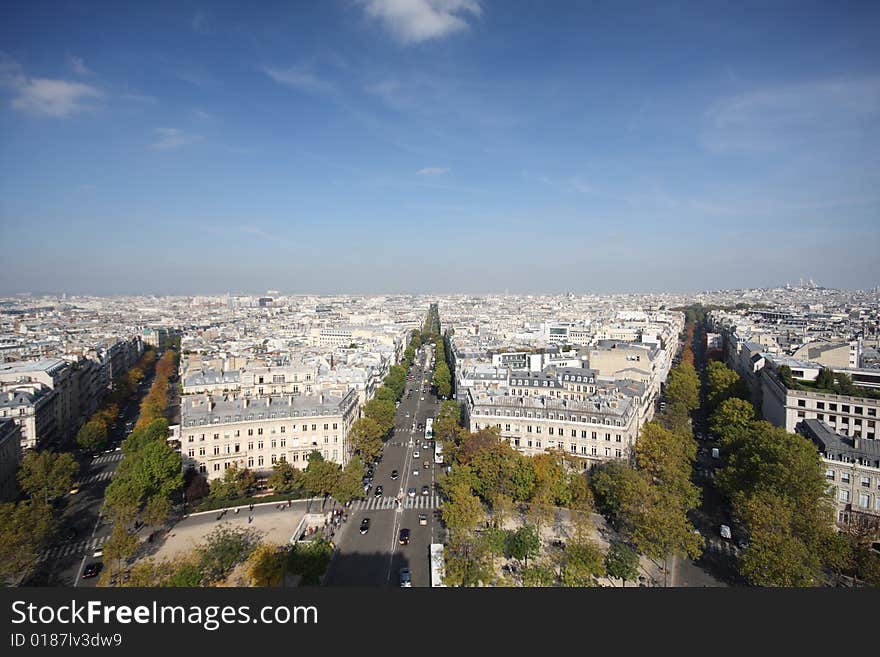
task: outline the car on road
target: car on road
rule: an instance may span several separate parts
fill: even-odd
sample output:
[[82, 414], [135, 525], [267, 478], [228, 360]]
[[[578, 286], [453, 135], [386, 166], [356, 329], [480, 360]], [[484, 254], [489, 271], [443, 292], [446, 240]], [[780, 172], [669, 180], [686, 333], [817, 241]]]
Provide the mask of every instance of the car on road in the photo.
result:
[[407, 527], [400, 530], [399, 537], [399, 545], [408, 545], [410, 542], [410, 531]]
[[380, 497], [383, 493], [383, 489], [381, 485], [377, 486], [376, 486], [374, 494], [376, 497]]
[[731, 539], [732, 536], [731, 531], [729, 526], [722, 524], [720, 527], [720, 536], [725, 539]]
[[426, 526], [427, 524], [427, 514], [422, 513], [418, 515], [418, 519], [419, 525]]
[[93, 558], [102, 558], [103, 556], [103, 549], [104, 548], [100, 547], [93, 552]]
[[82, 579], [87, 579], [95, 577], [99, 574], [102, 569], [103, 564], [99, 562], [88, 564], [83, 571], [82, 575]]
[[393, 481], [394, 480], [398, 479], [399, 475], [397, 470], [392, 470], [390, 477]]
[[424, 396], [420, 396], [422, 397], [419, 399], [424, 400]]
[[427, 442], [423, 442], [422, 447], [422, 448], [426, 450], [430, 449], [430, 445]]
[[423, 485], [421, 489], [421, 495], [426, 496], [430, 494], [430, 490], [428, 485]]
[[703, 436], [701, 432], [696, 432], [696, 436], [697, 440], [702, 440], [703, 438]]
[[416, 468], [414, 468], [412, 472], [413, 477], [414, 476], [418, 476], [420, 471]]
[[411, 497], [415, 497], [416, 493], [416, 489], [414, 487], [410, 487], [408, 490], [408, 496]]
[[417, 450], [416, 449], [413, 453], [413, 458], [419, 458], [420, 456], [420, 452]]
[[401, 587], [412, 587], [412, 581], [410, 569], [405, 567], [400, 570], [399, 579]]
[[80, 489], [78, 484], [74, 484], [74, 486], [70, 489], [69, 494], [71, 495], [75, 495], [79, 493]]
[[423, 463], [423, 468], [425, 469], [429, 469], [430, 467], [430, 462], [427, 460], [426, 459]]
[[712, 458], [715, 459], [719, 459], [720, 457], [720, 450], [717, 448], [712, 448], [711, 453]]
[[360, 528], [360, 534], [364, 534], [368, 533], [370, 526], [370, 519], [368, 518], [364, 518], [361, 523]]

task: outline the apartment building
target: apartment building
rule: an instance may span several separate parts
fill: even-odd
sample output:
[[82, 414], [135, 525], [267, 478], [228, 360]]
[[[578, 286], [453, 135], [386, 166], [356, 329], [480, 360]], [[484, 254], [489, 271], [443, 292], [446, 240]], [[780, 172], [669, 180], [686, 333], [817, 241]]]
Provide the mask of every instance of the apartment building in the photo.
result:
[[837, 521], [843, 525], [854, 523], [880, 526], [880, 441], [838, 435], [827, 425], [817, 419], [805, 419], [798, 423], [797, 432], [814, 442], [822, 456], [826, 475], [837, 509]]
[[196, 395], [183, 398], [181, 425], [174, 432], [185, 468], [194, 468], [211, 479], [220, 477], [233, 464], [267, 476], [277, 461], [287, 461], [300, 468], [306, 468], [309, 453], [317, 450], [328, 460], [345, 465], [349, 457], [347, 438], [351, 424], [359, 417], [358, 392], [350, 389], [344, 396], [325, 395], [268, 395], [257, 397]]
[[645, 385], [636, 382], [602, 381], [593, 370], [582, 368], [546, 369], [539, 373], [523, 371], [511, 372], [506, 392], [467, 388], [465, 408], [466, 420], [471, 431], [492, 427], [500, 428], [501, 436], [526, 455], [540, 454], [547, 449], [561, 449], [582, 459], [584, 469], [595, 463], [617, 458], [630, 459], [641, 425], [641, 408], [646, 392]]
[[21, 458], [21, 437], [18, 425], [10, 418], [0, 418], [0, 502], [7, 502], [16, 500], [18, 490], [16, 478]]
[[762, 389], [762, 411], [764, 418], [776, 426], [785, 428], [788, 432], [794, 432], [797, 425], [804, 420], [817, 420], [824, 423], [836, 433], [844, 436], [871, 441], [879, 439], [877, 422], [880, 417], [880, 399], [835, 394], [810, 390], [791, 390], [786, 388], [772, 369], [768, 367], [762, 371], [761, 381]]

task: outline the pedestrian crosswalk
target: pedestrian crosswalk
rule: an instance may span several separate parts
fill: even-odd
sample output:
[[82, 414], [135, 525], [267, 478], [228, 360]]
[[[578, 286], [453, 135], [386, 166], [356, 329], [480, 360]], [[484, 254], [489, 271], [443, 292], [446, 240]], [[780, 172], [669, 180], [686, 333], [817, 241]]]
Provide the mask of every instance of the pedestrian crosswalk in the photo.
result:
[[80, 483], [80, 486], [103, 481], [110, 479], [114, 473], [110, 471], [105, 471], [100, 473], [83, 478]]
[[120, 451], [117, 452], [115, 451], [110, 453], [101, 454], [94, 457], [91, 462], [94, 465], [116, 462], [123, 458], [123, 453]]
[[85, 552], [89, 552], [103, 545], [109, 536], [104, 536], [95, 538], [95, 537], [74, 542], [70, 542], [54, 546], [45, 551], [41, 555], [41, 559], [57, 559], [81, 554]]
[[[397, 508], [397, 501], [395, 497], [387, 496], [382, 496], [363, 500], [357, 500], [352, 503], [351, 508], [353, 511], [364, 510], [385, 510]], [[441, 503], [439, 497], [435, 495], [418, 495], [414, 498], [404, 497], [403, 509], [427, 509], [439, 507]]]

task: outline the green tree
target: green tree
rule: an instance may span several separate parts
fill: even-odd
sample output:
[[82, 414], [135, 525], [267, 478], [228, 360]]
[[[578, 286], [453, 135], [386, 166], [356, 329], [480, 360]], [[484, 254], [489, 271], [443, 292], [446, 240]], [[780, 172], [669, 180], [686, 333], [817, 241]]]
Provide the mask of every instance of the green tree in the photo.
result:
[[171, 510], [171, 503], [169, 499], [160, 495], [156, 495], [148, 499], [143, 510], [143, 519], [146, 524], [154, 526], [162, 525], [167, 520]]
[[333, 497], [339, 502], [344, 504], [357, 497], [361, 494], [362, 486], [362, 482], [365, 472], [364, 464], [358, 456], [354, 456], [342, 470], [335, 482], [332, 492]]
[[478, 497], [472, 494], [470, 489], [464, 485], [458, 485], [446, 492], [450, 499], [443, 506], [441, 510], [443, 521], [452, 533], [472, 531], [477, 525], [484, 521], [485, 515], [482, 503]]
[[143, 490], [146, 497], [169, 497], [183, 487], [183, 475], [180, 455], [164, 441], [155, 440], [146, 444], [138, 455], [132, 475]]
[[596, 585], [596, 578], [605, 574], [604, 556], [598, 545], [581, 534], [566, 544], [564, 551], [564, 563], [561, 580], [566, 587], [591, 587]]
[[260, 534], [253, 529], [233, 528], [228, 523], [224, 524], [214, 529], [196, 549], [198, 560], [199, 569], [203, 574], [204, 583], [209, 584], [224, 579], [236, 565], [245, 562], [260, 542]]
[[131, 477], [117, 474], [111, 481], [105, 490], [105, 506], [114, 523], [123, 526], [127, 526], [133, 523], [140, 508], [144, 495], [144, 490], [140, 483]]
[[615, 541], [611, 543], [605, 558], [605, 566], [607, 575], [612, 578], [621, 579], [624, 587], [627, 580], [634, 580], [638, 577], [639, 569], [639, 558], [637, 552], [629, 545], [623, 542]]
[[667, 378], [666, 389], [666, 395], [670, 406], [680, 405], [688, 411], [696, 409], [699, 405], [699, 393], [700, 385], [699, 378], [693, 366], [686, 363], [682, 363], [671, 369]]
[[771, 492], [762, 490], [750, 497], [741, 507], [743, 518], [749, 528], [750, 544], [740, 557], [740, 569], [751, 585], [760, 586], [786, 586], [790, 587], [819, 586], [822, 564], [819, 555], [811, 550], [809, 545], [793, 531], [793, 514], [798, 512], [791, 503]]
[[315, 494], [328, 495], [332, 493], [335, 487], [341, 471], [341, 469], [339, 465], [330, 461], [325, 461], [320, 452], [314, 451], [309, 456], [309, 462], [304, 472], [303, 482], [306, 489]]
[[56, 453], [49, 451], [37, 451], [29, 450], [22, 458], [17, 477], [21, 489], [33, 497], [40, 498], [46, 505], [52, 499], [68, 492], [71, 488], [79, 469], [79, 465], [70, 453]]
[[733, 397], [722, 401], [710, 418], [710, 425], [712, 429], [718, 436], [723, 447], [727, 450], [732, 450], [744, 440], [744, 433], [749, 430], [751, 424], [756, 418], [755, 410], [751, 403], [739, 398]]
[[396, 410], [394, 402], [388, 400], [378, 399], [372, 399], [365, 404], [363, 409], [365, 417], [369, 417], [376, 421], [382, 430], [383, 435], [389, 432], [393, 428]]
[[276, 462], [273, 466], [272, 471], [268, 478], [267, 485], [277, 493], [288, 493], [302, 489], [303, 485], [303, 476], [301, 471], [285, 460]]
[[353, 453], [358, 454], [367, 462], [372, 462], [378, 456], [382, 449], [382, 438], [385, 432], [377, 421], [371, 417], [363, 417], [352, 424], [348, 437], [349, 446]]
[[111, 572], [121, 570], [124, 562], [134, 555], [138, 547], [140, 542], [137, 534], [129, 531], [126, 527], [121, 524], [115, 524], [110, 536], [103, 545], [104, 559], [111, 567]]
[[527, 587], [552, 587], [556, 582], [556, 577], [551, 567], [542, 563], [533, 563], [521, 569], [523, 585]]
[[387, 386], [383, 385], [377, 389], [374, 395], [374, 399], [376, 399], [393, 402], [394, 404], [397, 400], [397, 396], [394, 390]]
[[15, 585], [37, 561], [40, 553], [49, 543], [55, 532], [57, 522], [49, 506], [29, 500], [16, 503], [0, 503], [0, 579]]
[[288, 558], [287, 551], [274, 545], [260, 544], [254, 550], [248, 560], [248, 572], [253, 585], [266, 587], [277, 586], [282, 582], [286, 571]]
[[100, 418], [93, 418], [87, 422], [81, 427], [76, 436], [76, 443], [85, 450], [93, 452], [106, 448], [108, 431], [106, 421]]
[[508, 534], [505, 548], [506, 556], [522, 561], [527, 565], [530, 557], [534, 557], [538, 555], [540, 551], [540, 541], [537, 528], [531, 525], [523, 525], [515, 531]]
[[451, 534], [448, 542], [444, 549], [444, 583], [449, 586], [471, 587], [489, 583], [494, 576], [494, 571], [491, 552], [486, 541], [481, 540], [472, 533], [464, 531]]
[[707, 400], [710, 410], [716, 408], [724, 401], [732, 397], [748, 399], [748, 391], [740, 376], [734, 371], [721, 362], [714, 361], [707, 367], [707, 377], [708, 381]]

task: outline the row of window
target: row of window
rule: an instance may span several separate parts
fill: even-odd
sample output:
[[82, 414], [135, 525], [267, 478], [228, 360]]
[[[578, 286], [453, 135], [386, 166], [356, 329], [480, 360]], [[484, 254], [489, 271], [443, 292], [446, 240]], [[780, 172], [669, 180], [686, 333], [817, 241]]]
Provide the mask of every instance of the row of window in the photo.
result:
[[[224, 446], [224, 454], [240, 453], [241, 447], [239, 443], [231, 444], [227, 442]], [[220, 454], [221, 445], [213, 445], [213, 453], [215, 456]], [[257, 441], [257, 450], [264, 450], [264, 441]], [[298, 447], [300, 443], [298, 438], [293, 438], [291, 442], [293, 446]], [[247, 447], [248, 451], [254, 451], [254, 442], [248, 442]], [[272, 449], [276, 448], [279, 441], [273, 440], [269, 441]], [[323, 444], [330, 444], [330, 436], [325, 435], [323, 439]], [[206, 449], [205, 447], [199, 447], [199, 455], [204, 457]], [[280, 448], [286, 447], [287, 439], [280, 439]], [[333, 435], [333, 444], [339, 444], [338, 436]], [[311, 445], [316, 446], [318, 445], [317, 439], [312, 439]], [[190, 448], [188, 452], [190, 456], [194, 455], [194, 448]], [[307, 438], [302, 444], [309, 444]], [[188, 442], [193, 443], [191, 435]]]
[[[827, 410], [837, 412], [839, 405], [841, 413], [851, 413], [859, 415], [865, 415], [869, 417], [877, 417], [877, 407], [852, 406], [852, 412], [850, 404], [842, 404], [820, 401], [816, 401], [815, 409], [820, 410], [826, 410], [827, 404]], [[806, 408], [806, 399], [797, 399], [797, 407]]]
[[[520, 448], [524, 446], [529, 448], [542, 449], [542, 442], [538, 440], [527, 439], [524, 445], [521, 443], [521, 439], [517, 437], [512, 440], [515, 447]], [[599, 456], [599, 448], [592, 446], [580, 445], [580, 456]], [[617, 458], [622, 458], [623, 452], [622, 448], [613, 449], [613, 456]], [[578, 454], [578, 446], [573, 443], [569, 445], [569, 450], [571, 454]], [[606, 447], [604, 450], [604, 456], [608, 457], [612, 457], [612, 448]], [[547, 447], [553, 449], [556, 445], [554, 441], [550, 441]], [[565, 446], [561, 441], [558, 446], [561, 449], [565, 449]]]
[[[868, 475], [859, 475], [860, 485], [865, 488], [871, 488], [872, 477]], [[846, 484], [851, 483], [851, 476], [849, 472], [840, 472], [840, 482]], [[836, 471], [832, 468], [828, 468], [826, 471], [826, 478], [830, 481], [834, 481], [836, 477]], [[877, 477], [877, 488], [880, 489], [880, 477]]]
[[[579, 420], [581, 423], [602, 424], [604, 425], [623, 426], [622, 420], [616, 420], [612, 423], [611, 419], [606, 417], [601, 420], [595, 417], [580, 416]], [[526, 411], [514, 410], [513, 417], [520, 417], [540, 419], [544, 417], [542, 413], [534, 413]], [[493, 411], [488, 409], [481, 409], [478, 408], [474, 409], [474, 415], [493, 416]], [[548, 413], [546, 419], [557, 419], [566, 421], [566, 417], [562, 414]], [[510, 415], [509, 411], [499, 409], [495, 409], [494, 416]], [[579, 417], [571, 414], [567, 421], [577, 422]]]
[[[250, 456], [247, 460], [247, 468], [262, 467], [266, 465], [264, 457], [261, 455], [256, 458]], [[278, 462], [286, 462], [286, 454], [277, 455], [273, 454], [270, 458], [270, 464], [275, 464]], [[222, 463], [222, 469], [225, 470], [231, 467], [236, 462], [230, 461]], [[298, 462], [300, 459], [300, 453], [295, 453], [291, 455], [291, 462]], [[219, 472], [221, 469], [221, 463], [217, 462], [212, 467], [214, 472]], [[338, 457], [338, 450], [332, 450], [332, 460], [336, 461]], [[302, 462], [308, 461], [308, 452], [302, 452]], [[202, 473], [206, 473], [206, 465], [200, 465], [198, 470]], [[323, 456], [328, 459], [328, 453], [325, 449]]]
[[[860, 492], [858, 496], [858, 506], [863, 509], [871, 509], [871, 497], [869, 494]], [[838, 501], [847, 504], [851, 502], [851, 492], [847, 489], [840, 489], [838, 495]], [[880, 511], [880, 496], [875, 496], [874, 508], [876, 511]]]

